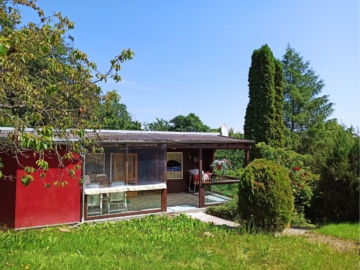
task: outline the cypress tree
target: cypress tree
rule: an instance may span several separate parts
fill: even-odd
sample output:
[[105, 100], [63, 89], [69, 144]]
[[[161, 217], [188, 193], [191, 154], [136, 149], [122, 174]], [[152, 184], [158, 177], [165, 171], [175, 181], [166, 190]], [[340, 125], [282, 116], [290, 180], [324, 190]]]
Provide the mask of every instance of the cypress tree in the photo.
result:
[[[261, 48], [253, 52], [251, 66], [249, 70], [249, 76], [248, 80], [249, 84], [249, 102], [246, 111], [244, 129], [244, 138], [254, 140], [257, 142], [264, 142], [275, 147], [282, 147], [284, 142], [283, 125], [283, 109], [283, 78], [281, 64], [274, 57], [271, 50], [267, 45], [263, 45]], [[259, 151], [252, 151], [252, 157], [260, 157]]]
[[274, 147], [283, 147], [285, 143], [285, 137], [284, 133], [285, 127], [283, 123], [283, 114], [284, 92], [284, 83], [283, 68], [281, 63], [279, 60], [275, 60], [275, 107], [276, 109], [275, 114], [275, 118], [276, 124], [274, 128], [275, 130], [274, 138], [276, 139], [271, 142], [270, 141], [270, 145]]

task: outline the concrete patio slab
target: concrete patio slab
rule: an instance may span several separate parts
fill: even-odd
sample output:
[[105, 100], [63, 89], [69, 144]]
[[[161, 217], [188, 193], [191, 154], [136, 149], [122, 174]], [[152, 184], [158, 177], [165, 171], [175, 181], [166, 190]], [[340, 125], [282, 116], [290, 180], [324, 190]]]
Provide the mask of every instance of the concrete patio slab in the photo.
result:
[[184, 214], [189, 216], [195, 219], [197, 219], [203, 222], [207, 222], [212, 223], [215, 225], [225, 225], [229, 227], [238, 227], [239, 225], [240, 224], [230, 221], [226, 220], [210, 215], [207, 214], [203, 212], [184, 212]]

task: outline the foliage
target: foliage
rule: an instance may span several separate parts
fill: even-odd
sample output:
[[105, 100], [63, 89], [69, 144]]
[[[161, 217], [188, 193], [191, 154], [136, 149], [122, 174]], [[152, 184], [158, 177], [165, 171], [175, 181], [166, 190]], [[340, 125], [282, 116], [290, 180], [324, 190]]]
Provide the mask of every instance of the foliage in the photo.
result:
[[[63, 232], [56, 228], [32, 229], [20, 231], [9, 231], [0, 233], [0, 268], [27, 269], [265, 269], [358, 269], [358, 255], [354, 252], [339, 253], [330, 249], [325, 245], [314, 244], [306, 242], [302, 237], [277, 237], [267, 234], [258, 234], [254, 235], [242, 234], [237, 230], [230, 230], [223, 226], [217, 226], [192, 219], [184, 215], [173, 217], [152, 215], [141, 219], [117, 222], [88, 223], [72, 229], [68, 232]], [[205, 236], [203, 232], [208, 232], [213, 236]]]
[[204, 124], [203, 123], [198, 116], [193, 113], [189, 113], [187, 116], [179, 115], [168, 121], [161, 119], [156, 118], [157, 121], [152, 123], [144, 123], [145, 130], [158, 131], [164, 131], [187, 132], [210, 132], [210, 127]]
[[[238, 193], [238, 187], [237, 183], [232, 183], [234, 184], [230, 184], [212, 185], [211, 188], [211, 192], [212, 192], [228, 197], [232, 198], [237, 197]], [[214, 177], [214, 181], [217, 181], [216, 177], [215, 179]], [[228, 176], [230, 176], [229, 174]]]
[[[233, 170], [239, 170], [243, 168], [244, 166], [245, 156], [245, 152], [244, 150], [232, 149], [220, 149], [215, 151], [215, 158], [218, 159], [223, 159], [225, 158], [229, 160], [233, 166]], [[234, 132], [234, 129], [230, 128], [229, 129], [229, 137], [242, 139], [244, 135], [238, 132]], [[220, 127], [217, 131], [215, 132], [220, 132]]]
[[284, 89], [284, 122], [287, 129], [287, 146], [291, 147], [295, 150], [303, 153], [308, 150], [307, 145], [312, 143], [317, 138], [309, 134], [318, 131], [319, 127], [333, 112], [333, 103], [329, 102], [328, 95], [319, 96], [325, 85], [322, 79], [318, 77], [310, 66], [310, 62], [303, 60], [301, 55], [288, 45], [286, 52], [282, 60], [285, 84]]
[[[64, 38], [69, 30], [74, 28], [74, 23], [60, 13], [55, 13], [51, 16], [46, 16], [41, 8], [35, 4], [36, 1], [15, 0], [10, 2], [2, 2], [0, 9], [0, 20], [1, 26], [0, 47], [0, 121], [2, 125], [13, 127], [13, 131], [6, 142], [1, 144], [1, 152], [11, 153], [16, 157], [29, 150], [34, 150], [40, 165], [35, 169], [40, 170], [46, 167], [44, 156], [47, 150], [57, 151], [53, 140], [54, 136], [63, 141], [68, 153], [67, 158], [72, 159], [71, 153], [75, 152], [81, 154], [85, 152], [87, 147], [93, 142], [85, 137], [85, 129], [101, 129], [101, 122], [95, 120], [97, 106], [102, 102], [106, 106], [110, 106], [111, 102], [118, 97], [115, 91], [109, 91], [104, 96], [96, 83], [110, 79], [116, 82], [122, 80], [119, 74], [120, 68], [120, 63], [133, 58], [134, 53], [130, 49], [121, 51], [123, 52], [110, 61], [110, 69], [103, 74], [98, 71], [95, 63], [90, 61], [86, 54], [77, 49], [67, 50], [64, 42]], [[19, 5], [33, 10], [38, 14], [39, 22], [31, 22], [26, 25], [22, 25]], [[61, 168], [63, 158], [57, 153]], [[78, 138], [78, 142], [69, 138], [69, 136]], [[25, 128], [30, 128], [34, 131], [30, 133]], [[71, 135], [67, 132], [71, 128]], [[27, 177], [32, 177], [29, 173]]]
[[317, 186], [319, 178], [319, 175], [313, 174], [310, 170], [309, 164], [312, 156], [307, 155], [303, 155], [299, 154], [294, 151], [288, 149], [282, 148], [276, 148], [269, 146], [264, 143], [258, 143], [256, 146], [260, 151], [261, 154], [265, 159], [270, 160], [286, 168], [288, 172], [291, 183], [291, 186], [294, 198], [294, 203], [295, 207], [294, 209], [296, 212], [295, 216], [303, 216], [305, 209], [309, 207], [314, 191]]
[[127, 110], [127, 106], [119, 102], [119, 98], [115, 100], [113, 100], [108, 108], [103, 104], [98, 107], [97, 116], [97, 122], [99, 118], [102, 122], [102, 129], [125, 130], [141, 130], [141, 123], [133, 119], [131, 115]]
[[[227, 159], [216, 159], [211, 163], [210, 167], [212, 167], [220, 171], [221, 171], [222, 174], [226, 175], [228, 171], [228, 170], [232, 170], [232, 166], [231, 162]], [[219, 168], [220, 166], [220, 170]]]
[[333, 224], [329, 224], [322, 226], [314, 231], [318, 233], [331, 236], [345, 240], [353, 240], [358, 242], [359, 240], [359, 223], [357, 222], [355, 223], [349, 223]]
[[190, 113], [186, 116], [178, 115], [169, 121], [170, 123], [169, 131], [186, 132], [208, 132], [210, 131], [210, 127], [204, 124], [203, 123], [198, 116], [197, 117], [194, 113]]
[[292, 212], [294, 207], [294, 203], [288, 173], [286, 169], [272, 161], [264, 159], [254, 159], [244, 170], [239, 183], [238, 207], [239, 207], [240, 218], [249, 231], [261, 229], [272, 232], [278, 232], [283, 230], [290, 221]]
[[317, 226], [313, 224], [312, 224], [310, 220], [306, 218], [304, 213], [303, 212], [299, 213], [297, 211], [293, 211], [292, 215], [291, 216], [291, 227], [296, 227], [309, 228], [314, 228]]
[[[264, 142], [275, 147], [282, 147], [284, 144], [284, 132], [282, 104], [283, 100], [283, 78], [281, 64], [278, 60], [275, 59], [270, 49], [267, 45], [263, 45], [260, 49], [254, 51], [252, 55], [252, 60], [249, 72], [249, 102], [246, 111], [244, 129], [244, 138], [259, 142]], [[252, 151], [252, 157], [260, 157], [258, 151]]]
[[326, 130], [324, 138], [314, 151], [314, 158], [313, 167], [317, 170], [320, 175], [320, 181], [318, 187], [315, 192], [312, 202], [312, 208], [309, 212], [312, 220], [319, 223], [328, 222], [359, 222], [359, 162], [360, 158], [359, 153], [360, 138], [358, 133], [355, 133], [353, 128], [347, 128], [335, 122], [330, 122], [326, 124]]
[[144, 130], [155, 131], [169, 131], [169, 129], [170, 123], [167, 121], [161, 118], [161, 119], [156, 118], [156, 121], [151, 123], [145, 123], [143, 124], [144, 128], [143, 128]]
[[206, 212], [206, 213], [226, 220], [235, 221], [239, 221], [238, 201], [237, 195], [229, 201], [219, 206], [213, 206], [207, 207]]

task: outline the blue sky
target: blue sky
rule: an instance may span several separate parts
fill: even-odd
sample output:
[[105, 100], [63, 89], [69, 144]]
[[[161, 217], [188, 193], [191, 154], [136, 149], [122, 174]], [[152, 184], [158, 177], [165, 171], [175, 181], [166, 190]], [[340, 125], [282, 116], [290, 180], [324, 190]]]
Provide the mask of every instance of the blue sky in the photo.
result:
[[[75, 39], [74, 46], [87, 53], [91, 60], [96, 62], [100, 70], [105, 71], [109, 64], [109, 60], [126, 48], [131, 48], [135, 53], [134, 59], [123, 64], [121, 74], [123, 81], [116, 84], [111, 82], [103, 85], [103, 90], [116, 89], [121, 96], [121, 102], [127, 105], [129, 111], [135, 119], [141, 122], [152, 122], [159, 118], [169, 120], [180, 114], [185, 115], [193, 112], [207, 125], [213, 128], [218, 128], [224, 123], [238, 131], [242, 131], [248, 98], [248, 72], [251, 62], [252, 52], [265, 44], [269, 45], [275, 57], [281, 59], [288, 44], [299, 52], [326, 84], [321, 94], [329, 95], [330, 101], [335, 103], [334, 107], [335, 111], [331, 118], [336, 118], [342, 123], [359, 127], [359, 5], [358, 0], [304, 0], [300, 1], [272, 0], [243, 1], [219, 0], [155, 0], [38, 0], [38, 5], [49, 15], [58, 10], [75, 22], [75, 29], [69, 32]], [[27, 11], [23, 16], [30, 16]]]

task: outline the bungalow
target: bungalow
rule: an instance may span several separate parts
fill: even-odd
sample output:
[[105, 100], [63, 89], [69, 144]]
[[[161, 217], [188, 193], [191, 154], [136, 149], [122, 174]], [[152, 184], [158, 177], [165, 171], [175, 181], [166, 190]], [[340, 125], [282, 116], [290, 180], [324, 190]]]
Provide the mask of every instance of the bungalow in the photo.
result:
[[[229, 199], [228, 188], [234, 185], [239, 179], [215, 174], [210, 166], [215, 156], [215, 149], [240, 149], [245, 151], [247, 160], [253, 141], [228, 137], [219, 133], [170, 132], [127, 131], [103, 130], [97, 134], [103, 139], [99, 142], [104, 149], [103, 153], [89, 153], [76, 159], [64, 161], [65, 168], [70, 169], [81, 165], [81, 170], [75, 170], [76, 177], [84, 179], [82, 184], [70, 177], [59, 166], [57, 158], [53, 152], [49, 152], [46, 157], [50, 169], [43, 180], [37, 172], [33, 174], [34, 180], [30, 185], [24, 186], [21, 181], [25, 166], [35, 165], [36, 157], [35, 152], [27, 152], [15, 157], [5, 153], [0, 153], [1, 162], [4, 164], [3, 175], [7, 177], [0, 179], [0, 226], [9, 228], [18, 229], [51, 225], [76, 223], [84, 221], [115, 218], [119, 217], [168, 211], [177, 206], [205, 207], [209, 205], [221, 203]], [[65, 187], [53, 185], [55, 181], [68, 183]], [[97, 138], [94, 133], [88, 132], [87, 136]]]

